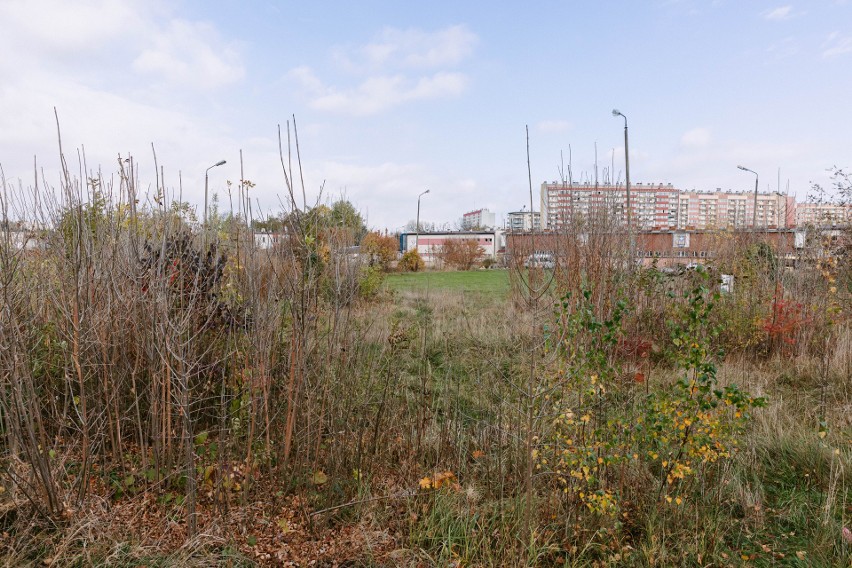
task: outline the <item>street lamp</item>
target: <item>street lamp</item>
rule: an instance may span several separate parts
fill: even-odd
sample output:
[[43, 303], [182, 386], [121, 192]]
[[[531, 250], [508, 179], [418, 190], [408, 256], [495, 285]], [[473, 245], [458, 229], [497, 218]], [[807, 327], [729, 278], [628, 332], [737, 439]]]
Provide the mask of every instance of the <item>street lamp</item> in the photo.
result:
[[203, 221], [203, 225], [205, 229], [207, 228], [208, 210], [208, 174], [209, 170], [215, 167], [220, 166], [226, 164], [226, 160], [222, 160], [209, 167], [205, 171], [205, 191], [204, 204]]
[[430, 189], [428, 189], [418, 195], [417, 207], [416, 228], [415, 250], [417, 250], [419, 255], [419, 249], [418, 251], [419, 243], [419, 237], [420, 227], [419, 223], [420, 211], [420, 200], [423, 195], [430, 193]]
[[755, 191], [754, 195], [753, 216], [753, 224], [752, 226], [753, 230], [757, 230], [757, 218], [758, 186], [758, 182], [759, 178], [758, 173], [754, 171], [741, 165], [738, 165], [737, 168], [741, 170], [753, 173], [756, 177], [755, 178]]
[[625, 157], [626, 196], [627, 216], [627, 223], [628, 233], [631, 229], [631, 205], [630, 186], [629, 163], [628, 138], [628, 130], [627, 117], [617, 109], [613, 109], [612, 114], [615, 117], [620, 116], [624, 118], [624, 135]]

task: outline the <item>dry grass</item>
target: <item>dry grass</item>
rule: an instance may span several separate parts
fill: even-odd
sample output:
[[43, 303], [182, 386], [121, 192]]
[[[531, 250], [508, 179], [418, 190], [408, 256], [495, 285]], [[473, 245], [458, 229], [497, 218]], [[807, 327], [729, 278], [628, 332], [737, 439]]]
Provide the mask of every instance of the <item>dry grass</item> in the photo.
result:
[[[737, 447], [716, 462], [694, 462], [695, 476], [666, 488], [666, 470], [645, 438], [632, 438], [644, 410], [677, 391], [677, 380], [698, 376], [672, 343], [673, 328], [691, 320], [690, 291], [703, 284], [708, 301], [717, 283], [692, 273], [676, 276], [627, 268], [622, 237], [601, 228], [586, 248], [571, 234], [554, 242], [574, 260], [576, 270], [545, 273], [513, 268], [483, 273], [487, 278], [507, 277], [509, 285], [472, 293], [456, 276], [434, 274], [427, 288], [413, 286], [362, 298], [363, 268], [345, 253], [347, 235], [316, 223], [290, 187], [286, 238], [273, 251], [256, 250], [246, 229], [247, 198], [241, 187], [233, 217], [201, 233], [165, 201], [137, 207], [133, 172], [125, 171], [113, 187], [67, 179], [62, 203], [42, 199], [34, 215], [43, 221], [42, 248], [27, 253], [13, 247], [7, 212], [0, 254], [0, 415], [3, 430], [0, 558], [5, 565], [279, 565], [287, 561], [358, 565], [582, 566], [709, 565], [786, 562], [801, 556], [817, 565], [844, 565], [851, 557], [840, 527], [850, 526], [849, 473], [852, 466], [852, 331], [846, 318], [850, 298], [831, 289], [844, 267], [767, 271], [760, 249], [729, 246], [726, 262], [746, 268], [735, 295], [720, 298], [688, 343], [707, 347], [699, 362], [718, 364], [718, 389], [736, 385], [768, 402], [729, 434]], [[558, 446], [583, 447], [556, 434], [588, 431], [577, 425], [588, 412], [589, 429], [629, 421], [617, 434], [638, 453], [630, 462], [600, 444], [587, 457], [602, 479], [582, 480], [603, 493], [617, 487], [613, 508], [588, 506], [583, 485], [564, 492], [556, 466], [534, 458]], [[780, 299], [799, 304], [796, 321], [768, 332]], [[599, 323], [566, 327], [585, 308]], [[603, 323], [624, 307], [608, 344]], [[451, 481], [439, 489], [424, 489], [437, 474]], [[577, 420], [570, 427], [554, 425], [569, 410]], [[2, 206], [8, 211], [16, 198], [7, 191]], [[735, 425], [733, 409], [719, 420]]]

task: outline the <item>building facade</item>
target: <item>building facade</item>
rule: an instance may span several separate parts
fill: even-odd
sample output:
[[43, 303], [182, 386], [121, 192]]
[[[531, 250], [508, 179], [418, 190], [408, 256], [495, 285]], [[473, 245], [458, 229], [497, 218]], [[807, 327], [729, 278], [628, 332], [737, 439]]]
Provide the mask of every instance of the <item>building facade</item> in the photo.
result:
[[[622, 226], [627, 224], [627, 193], [624, 185], [615, 185], [575, 182], [570, 184], [561, 182], [544, 182], [541, 187], [541, 210], [542, 222], [548, 230], [555, 230], [576, 225], [583, 222], [608, 221]], [[670, 184], [646, 184], [638, 183], [631, 186], [631, 224], [637, 230], [660, 230], [674, 227], [676, 223], [679, 191]]]
[[[821, 216], [839, 221], [844, 218], [846, 223], [850, 222], [849, 210], [834, 206], [824, 206], [819, 210], [808, 207], [807, 212], [797, 216], [797, 206], [795, 197], [774, 192], [758, 193], [755, 207], [755, 194], [751, 192], [715, 191], [681, 191], [668, 184], [637, 184], [631, 186], [631, 223], [634, 230], [643, 231], [675, 230], [679, 229], [706, 230], [733, 228], [781, 229], [795, 227], [801, 219]], [[544, 182], [541, 187], [542, 222], [547, 230], [557, 230], [584, 222], [605, 221], [610, 225], [627, 226], [627, 192], [623, 185], [606, 185], [590, 183], [576, 183]]]
[[829, 227], [846, 226], [852, 224], [852, 205], [809, 203], [802, 203], [797, 206], [795, 210], [795, 222], [797, 226], [804, 226], [808, 225], [818, 227]]
[[400, 237], [400, 249], [402, 253], [416, 249], [427, 266], [435, 266], [439, 264], [443, 250], [443, 246], [447, 241], [455, 239], [468, 240], [475, 240], [482, 249], [484, 258], [497, 259], [497, 255], [505, 249], [505, 233], [500, 230], [489, 230], [485, 231], [434, 232], [422, 233], [403, 233]]
[[757, 193], [757, 208], [755, 216], [755, 193], [749, 192], [717, 191], [685, 191], [679, 193], [678, 204], [677, 225], [672, 228], [681, 229], [708, 230], [730, 228], [737, 229], [746, 228], [771, 229], [795, 227], [796, 204], [794, 196], [789, 196], [778, 193]]
[[508, 213], [506, 218], [505, 227], [506, 231], [519, 232], [523, 232], [535, 230], [541, 230], [541, 213], [534, 211], [518, 211]]
[[462, 229], [468, 231], [472, 230], [493, 229], [496, 225], [496, 217], [495, 213], [491, 212], [488, 209], [484, 208], [464, 213], [462, 217]]

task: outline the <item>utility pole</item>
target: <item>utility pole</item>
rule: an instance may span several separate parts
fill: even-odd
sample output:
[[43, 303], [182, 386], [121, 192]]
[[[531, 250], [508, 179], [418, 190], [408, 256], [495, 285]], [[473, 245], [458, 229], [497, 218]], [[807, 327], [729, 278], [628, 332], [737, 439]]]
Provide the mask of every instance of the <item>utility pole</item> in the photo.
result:
[[745, 171], [752, 172], [755, 176], [755, 190], [754, 194], [753, 215], [753, 219], [752, 228], [755, 232], [757, 229], [757, 220], [758, 198], [758, 187], [759, 177], [758, 173], [752, 170], [741, 165], [737, 165], [738, 169]]

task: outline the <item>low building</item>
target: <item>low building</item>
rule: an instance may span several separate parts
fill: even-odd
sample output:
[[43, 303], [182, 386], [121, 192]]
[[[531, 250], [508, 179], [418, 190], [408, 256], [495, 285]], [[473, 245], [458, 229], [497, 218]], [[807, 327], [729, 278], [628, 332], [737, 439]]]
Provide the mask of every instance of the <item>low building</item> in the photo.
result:
[[402, 253], [416, 249], [426, 265], [432, 267], [440, 265], [443, 246], [447, 241], [456, 239], [469, 240], [475, 240], [483, 250], [483, 257], [497, 260], [498, 255], [505, 250], [505, 232], [496, 230], [447, 232], [425, 232], [421, 233], [409, 232], [400, 234], [400, 249]]
[[[757, 242], [765, 243], [789, 260], [794, 260], [801, 238], [795, 229], [769, 229], [765, 230], [683, 230], [641, 231], [633, 236], [637, 263], [648, 266], [653, 265], [660, 267], [701, 264], [725, 257], [747, 244]], [[546, 252], [555, 256], [559, 265], [569, 268], [582, 265], [592, 257], [623, 257], [627, 252], [628, 235], [623, 232], [604, 232], [591, 234], [583, 233], [506, 234], [506, 254], [513, 258], [524, 259], [535, 252]]]

